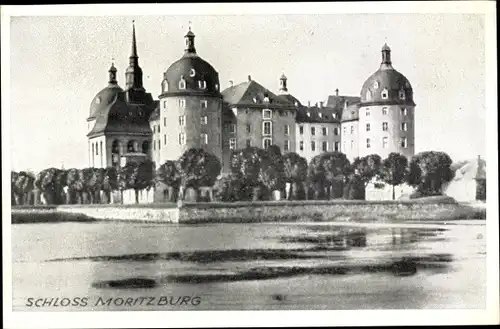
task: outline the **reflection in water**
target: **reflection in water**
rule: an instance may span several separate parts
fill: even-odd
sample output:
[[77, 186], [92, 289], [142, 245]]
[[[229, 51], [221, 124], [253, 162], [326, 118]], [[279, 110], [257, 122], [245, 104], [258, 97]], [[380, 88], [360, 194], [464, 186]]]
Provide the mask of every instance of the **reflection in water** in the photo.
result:
[[[13, 226], [14, 274], [14, 306], [23, 310], [33, 310], [23, 307], [25, 298], [33, 294], [52, 296], [55, 292], [66, 295], [85, 294], [96, 296], [128, 297], [143, 294], [169, 294], [190, 292], [207, 296], [197, 309], [271, 309], [278, 306], [287, 309], [336, 309], [421, 307], [442, 303], [440, 307], [452, 307], [462, 300], [461, 306], [476, 307], [484, 292], [482, 277], [474, 279], [470, 273], [479, 274], [484, 260], [484, 240], [475, 238], [484, 232], [484, 226], [477, 226], [470, 230], [458, 227], [446, 228], [370, 227], [353, 227], [329, 225], [283, 225], [233, 224], [184, 226], [180, 225], [98, 224], [86, 225], [74, 224], [59, 224], [44, 228], [43, 224], [34, 227], [27, 224]], [[449, 286], [454, 282], [464, 282], [463, 274], [470, 281], [465, 294], [461, 286]], [[34, 244], [28, 248], [22, 243], [29, 240]], [[440, 279], [439, 284], [425, 282]], [[67, 243], [59, 238], [69, 236]], [[296, 292], [305, 289], [299, 297]], [[445, 303], [442, 299], [452, 295]], [[234, 292], [239, 291], [237, 300]]]

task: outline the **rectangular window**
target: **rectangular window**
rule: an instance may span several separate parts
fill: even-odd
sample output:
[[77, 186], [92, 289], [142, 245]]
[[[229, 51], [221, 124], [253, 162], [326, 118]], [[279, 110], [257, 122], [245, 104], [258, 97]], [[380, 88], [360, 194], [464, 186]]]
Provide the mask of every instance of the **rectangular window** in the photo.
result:
[[229, 127], [229, 133], [230, 133], [234, 134], [236, 131], [236, 125], [234, 124], [229, 124], [228, 129]]
[[366, 147], [369, 148], [371, 147], [370, 139], [368, 139], [370, 138], [366, 139]]
[[185, 135], [184, 133], [180, 133], [179, 136], [179, 145], [184, 145], [185, 143]]
[[164, 108], [167, 108], [167, 100], [164, 100], [163, 102]]
[[351, 134], [355, 133], [354, 132], [354, 126], [352, 125], [351, 124], [350, 129]]
[[97, 146], [95, 146], [96, 154], [97, 155], [99, 155], [98, 146], [97, 142], [95, 145]]
[[329, 130], [325, 127], [322, 127], [322, 132], [324, 136], [326, 136], [328, 131]]
[[339, 134], [339, 129], [338, 128], [334, 128], [334, 130], [333, 131], [335, 136], [338, 136]]
[[204, 133], [203, 133], [200, 135], [202, 144], [207, 145], [208, 143], [208, 134]]
[[305, 142], [301, 141], [299, 143], [299, 150], [302, 151], [304, 150], [304, 143]]
[[208, 108], [207, 100], [202, 100], [200, 101], [201, 109], [207, 109], [207, 106]]
[[339, 152], [340, 150], [340, 142], [335, 142], [334, 147], [334, 151]]
[[268, 109], [264, 109], [262, 113], [263, 117], [263, 119], [272, 119], [272, 111]]
[[347, 150], [347, 142], [344, 141], [343, 150], [345, 153]]
[[234, 138], [230, 138], [229, 141], [229, 148], [231, 149], [235, 149], [236, 147], [236, 139]]
[[284, 151], [289, 151], [290, 147], [290, 145], [289, 140], [285, 140], [284, 143]]
[[184, 108], [186, 104], [185, 101], [185, 99], [179, 99], [179, 106], [180, 108]]
[[252, 140], [248, 139], [246, 141], [246, 147], [251, 147], [251, 141]]
[[303, 130], [304, 132], [303, 126], [299, 126], [299, 134], [302, 135], [303, 135]]
[[167, 118], [165, 116], [164, 121], [164, 126], [168, 125], [165, 123], [167, 122]]
[[161, 142], [162, 141], [158, 140], [158, 150], [162, 149], [161, 148]]
[[160, 125], [158, 125], [157, 128], [157, 132], [160, 133]]
[[401, 147], [406, 148], [407, 148], [407, 138], [405, 137], [401, 139]]
[[252, 125], [248, 124], [246, 126], [246, 131], [247, 133], [251, 133], [251, 126]]
[[179, 116], [179, 124], [182, 128], [185, 124], [185, 116]]
[[217, 119], [218, 127], [222, 126], [221, 125], [221, 119], [219, 116]]
[[328, 150], [328, 142], [324, 141], [322, 143], [322, 150], [323, 152], [327, 152]]
[[388, 111], [387, 112], [387, 107], [383, 107], [382, 109], [382, 113], [383, 115], [387, 115]]
[[367, 123], [366, 126], [366, 131], [369, 132], [370, 130], [370, 123]]
[[315, 127], [311, 127], [311, 135], [313, 135], [314, 137], [315, 133]]
[[272, 133], [272, 123], [269, 121], [264, 121], [263, 124], [263, 135], [271, 135]]
[[366, 109], [365, 115], [368, 117], [369, 115], [370, 117], [370, 109]]
[[383, 130], [384, 131], [388, 131], [388, 123], [387, 122], [383, 122], [382, 126]]
[[355, 148], [354, 147], [354, 142], [355, 141], [351, 140], [351, 149]]
[[153, 133], [156, 133], [156, 125], [154, 125], [153, 128]]
[[164, 145], [168, 144], [167, 143], [167, 136], [165, 133], [164, 138]]
[[284, 133], [285, 135], [289, 135], [290, 131], [290, 126], [288, 125], [284, 125]]
[[347, 128], [345, 125], [343, 128], [343, 133], [346, 134], [347, 134]]
[[401, 111], [403, 116], [407, 116], [408, 115], [408, 111], [407, 108], [402, 108]]
[[201, 119], [201, 124], [207, 124], [208, 120], [208, 117], [206, 116], [202, 116]]
[[406, 122], [403, 122], [401, 125], [401, 130], [406, 131], [408, 130], [408, 126]]
[[387, 137], [383, 137], [383, 148], [387, 148], [388, 146], [388, 139]]
[[156, 150], [156, 140], [153, 140], [153, 150]]
[[311, 144], [311, 151], [315, 151], [316, 147], [316, 145], [315, 141], [312, 141]]
[[271, 146], [272, 144], [272, 140], [269, 138], [264, 138], [263, 141], [263, 147], [264, 149], [268, 149], [270, 145]]

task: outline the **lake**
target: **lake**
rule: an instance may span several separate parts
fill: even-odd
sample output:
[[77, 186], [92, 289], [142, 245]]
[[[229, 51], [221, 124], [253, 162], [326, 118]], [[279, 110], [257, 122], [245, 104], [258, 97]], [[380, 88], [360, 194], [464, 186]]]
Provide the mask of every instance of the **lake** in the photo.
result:
[[281, 223], [177, 225], [113, 222], [12, 224], [13, 294], [13, 311], [168, 310], [290, 310], [423, 309], [484, 308], [486, 295], [486, 262], [485, 221], [459, 221], [449, 224]]

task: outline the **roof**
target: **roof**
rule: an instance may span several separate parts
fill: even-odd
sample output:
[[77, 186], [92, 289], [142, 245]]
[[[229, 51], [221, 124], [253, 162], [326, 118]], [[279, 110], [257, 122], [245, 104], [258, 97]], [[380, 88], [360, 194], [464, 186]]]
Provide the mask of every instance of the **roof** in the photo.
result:
[[109, 85], [97, 93], [94, 97], [90, 105], [89, 114], [89, 119], [95, 119], [96, 114], [113, 102], [119, 93], [123, 92], [123, 89], [117, 84], [109, 84]]
[[[228, 88], [221, 92], [224, 100], [224, 101], [231, 105], [244, 105], [251, 106], [269, 104], [280, 106], [295, 107], [295, 104], [289, 98], [277, 95], [270, 91], [254, 80], [250, 80]], [[267, 96], [269, 103], [264, 102]]]
[[326, 105], [328, 107], [337, 108], [341, 108], [342, 110], [345, 106], [347, 101], [347, 106], [360, 102], [360, 98], [359, 96], [355, 96], [329, 95], [328, 98]]
[[153, 111], [150, 116], [149, 121], [153, 121], [161, 119], [160, 118], [160, 103], [157, 99], [155, 102], [155, 107]]
[[359, 109], [360, 105], [361, 104], [357, 103], [349, 106], [345, 109], [342, 112], [342, 116], [341, 121], [343, 122], [359, 120]]
[[314, 107], [306, 106], [301, 106], [297, 112], [296, 117], [296, 123], [340, 123], [342, 112], [336, 109], [329, 107], [322, 107], [312, 106]]

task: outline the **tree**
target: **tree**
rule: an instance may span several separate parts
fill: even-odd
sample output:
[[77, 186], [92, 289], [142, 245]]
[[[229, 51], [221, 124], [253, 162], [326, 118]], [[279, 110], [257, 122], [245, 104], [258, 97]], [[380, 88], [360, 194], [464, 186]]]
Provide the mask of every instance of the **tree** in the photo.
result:
[[19, 192], [17, 188], [16, 182], [18, 178], [19, 174], [17, 172], [13, 171], [11, 171], [11, 205], [15, 205], [19, 204], [17, 199], [19, 194]]
[[241, 182], [239, 178], [233, 173], [228, 174], [221, 174], [217, 179], [214, 185], [213, 190], [213, 194], [216, 201], [229, 202], [240, 201]]
[[[361, 158], [357, 157], [354, 161], [351, 166], [352, 171], [354, 175], [350, 177], [347, 190], [345, 190], [348, 194], [347, 198], [351, 199], [353, 198], [358, 199], [362, 197], [365, 198], [366, 191], [366, 187], [374, 177], [376, 177], [379, 175], [382, 164], [382, 160], [380, 156], [376, 154], [372, 154]], [[355, 185], [359, 183], [359, 186]]]
[[[265, 175], [261, 176], [266, 178], [266, 181], [263, 181], [265, 187], [271, 192], [278, 190], [281, 195], [285, 195], [286, 191], [286, 179], [284, 165], [284, 161], [283, 156], [280, 149], [278, 145], [270, 145], [266, 151], [267, 155], [266, 160], [269, 160], [270, 164], [273, 168], [271, 171], [267, 166], [261, 169], [268, 171]], [[269, 178], [274, 177], [271, 179]]]
[[445, 152], [428, 151], [416, 154], [412, 159], [410, 163], [407, 179], [408, 184], [417, 188], [417, 192], [422, 196], [426, 196], [441, 195], [443, 183], [451, 181], [454, 176], [454, 172], [451, 168], [452, 160]]
[[98, 183], [98, 179], [95, 168], [85, 168], [81, 170], [81, 172], [83, 183], [83, 192], [87, 199], [84, 203], [88, 203], [92, 204], [95, 203], [95, 194], [94, 192], [97, 188]]
[[308, 167], [308, 178], [313, 186], [314, 196], [315, 199], [334, 198], [342, 197], [343, 193], [344, 185], [347, 181], [348, 177], [352, 171], [350, 163], [345, 154], [338, 152], [327, 152], [314, 157]]
[[120, 198], [123, 205], [123, 191], [128, 189], [132, 189], [134, 185], [135, 181], [135, 177], [137, 173], [137, 163], [130, 161], [122, 167], [118, 169], [117, 174], [117, 186], [120, 193]]
[[35, 180], [35, 185], [42, 193], [44, 197], [47, 204], [63, 204], [64, 186], [66, 185], [67, 175], [66, 171], [55, 168], [48, 168], [39, 172]]
[[392, 186], [392, 199], [395, 200], [395, 186], [402, 184], [405, 180], [407, 171], [408, 162], [407, 158], [403, 155], [398, 153], [393, 152], [388, 155], [388, 157], [382, 161], [382, 165], [380, 169], [380, 178], [386, 183]]
[[200, 187], [205, 186], [213, 186], [221, 170], [221, 164], [217, 157], [200, 148], [192, 148], [188, 150], [180, 157], [176, 163], [181, 179], [181, 196], [183, 200], [184, 193], [188, 188], [192, 188], [196, 193], [196, 201], [199, 200], [200, 194]]
[[150, 160], [146, 160], [139, 163], [136, 168], [137, 172], [135, 176], [135, 181], [133, 185], [133, 188], [135, 192], [135, 199], [136, 203], [139, 203], [139, 191], [145, 189], [149, 190], [154, 184], [154, 174], [155, 176], [154, 163]]
[[294, 152], [290, 152], [283, 156], [284, 168], [285, 181], [290, 184], [290, 189], [288, 195], [288, 200], [300, 200], [305, 198], [305, 192], [303, 184], [307, 177], [307, 160]]
[[255, 147], [246, 147], [248, 148], [233, 151], [230, 158], [231, 172], [239, 179], [241, 183], [240, 200], [257, 200], [261, 199], [262, 184], [259, 178], [262, 160], [265, 156], [265, 151]]
[[118, 173], [116, 168], [114, 167], [107, 167], [104, 172], [104, 176], [103, 180], [102, 189], [105, 193], [107, 195], [107, 199], [110, 204], [111, 202], [111, 193], [116, 190], [118, 189]]
[[365, 200], [366, 198], [366, 192], [364, 179], [361, 175], [357, 174], [353, 174], [355, 175], [351, 175], [349, 179], [345, 185], [343, 194], [345, 199], [352, 200]]
[[83, 203], [83, 195], [82, 195], [84, 187], [84, 183], [82, 173], [82, 171], [78, 169], [72, 168], [73, 169], [68, 169], [67, 174], [66, 181], [66, 185], [68, 188], [68, 199], [67, 204], [79, 204]]
[[169, 191], [168, 201], [175, 202], [177, 201], [177, 197], [179, 190], [181, 180], [181, 176], [175, 161], [168, 160], [158, 168], [156, 172], [155, 179], [156, 183], [163, 183], [168, 187]]

